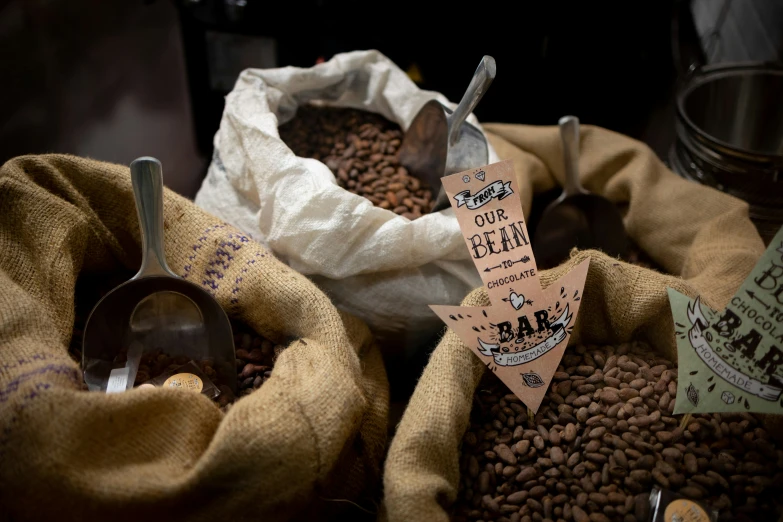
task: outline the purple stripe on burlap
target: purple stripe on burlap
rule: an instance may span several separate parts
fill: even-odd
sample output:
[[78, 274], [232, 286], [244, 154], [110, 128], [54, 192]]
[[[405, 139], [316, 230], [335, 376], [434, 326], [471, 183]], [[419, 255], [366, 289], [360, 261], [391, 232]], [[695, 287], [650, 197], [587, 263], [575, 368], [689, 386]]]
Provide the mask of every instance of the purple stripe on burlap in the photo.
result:
[[19, 420], [20, 415], [33, 400], [40, 396], [42, 390], [49, 390], [53, 384], [46, 382], [36, 382], [33, 388], [25, 388], [24, 393], [19, 399], [18, 395], [20, 386], [30, 380], [49, 374], [65, 375], [80, 388], [82, 382], [79, 370], [71, 366], [49, 364], [49, 365], [21, 374], [0, 389], [0, 404], [6, 403], [12, 398], [16, 399], [10, 407], [14, 408], [14, 413], [6, 423], [0, 435], [0, 461], [4, 461], [5, 450], [9, 436]]
[[[227, 233], [226, 238], [217, 243], [217, 247], [208, 260], [200, 284], [214, 296], [235, 259], [235, 254], [249, 244], [253, 244], [252, 239], [245, 235], [235, 231]], [[194, 275], [193, 264], [201, 253], [204, 246], [208, 244], [208, 236], [216, 231], [228, 227], [226, 223], [218, 225], [211, 226], [203, 231], [196, 244], [192, 245], [193, 253], [188, 256], [189, 264], [185, 265], [182, 278], [187, 279]], [[266, 257], [264, 252], [256, 250], [253, 258], [247, 261], [245, 266], [240, 270], [240, 274], [233, 279], [230, 302], [231, 306], [237, 304], [241, 284], [244, 280], [243, 275], [248, 272], [250, 266], [255, 263], [257, 257]]]
[[[22, 374], [13, 379], [0, 390], [0, 403], [7, 402], [18, 390], [20, 385], [25, 382], [36, 377], [51, 373], [68, 376], [70, 380], [81, 385], [81, 378], [79, 370], [71, 366], [50, 364], [45, 366]], [[44, 383], [48, 389], [48, 383]], [[37, 396], [36, 394], [29, 398]]]

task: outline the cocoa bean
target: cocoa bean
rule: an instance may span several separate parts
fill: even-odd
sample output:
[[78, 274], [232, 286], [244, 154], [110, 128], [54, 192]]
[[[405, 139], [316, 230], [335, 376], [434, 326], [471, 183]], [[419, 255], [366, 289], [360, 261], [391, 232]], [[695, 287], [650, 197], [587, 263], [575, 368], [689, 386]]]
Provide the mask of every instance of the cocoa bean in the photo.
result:
[[619, 393], [617, 391], [604, 389], [600, 395], [600, 400], [605, 403], [612, 405], [618, 403], [620, 399]]
[[535, 468], [529, 467], [521, 470], [519, 474], [517, 475], [515, 479], [517, 482], [524, 483], [529, 481], [537, 477], [538, 473]]
[[521, 490], [523, 491], [518, 491], [511, 494], [507, 496], [506, 501], [511, 504], [519, 505], [526, 501], [529, 495], [528, 491]]
[[572, 515], [575, 522], [590, 522], [590, 519], [586, 512], [580, 507], [578, 506], [572, 506]]
[[698, 473], [698, 467], [695, 455], [689, 453], [684, 455], [684, 463], [687, 473], [694, 474]]
[[564, 454], [562, 450], [559, 446], [553, 446], [550, 451], [550, 455], [552, 462], [556, 465], [561, 465], [565, 463], [565, 458]]
[[512, 465], [517, 464], [517, 458], [511, 450], [506, 444], [500, 444], [494, 448], [495, 452], [500, 459], [507, 464]]

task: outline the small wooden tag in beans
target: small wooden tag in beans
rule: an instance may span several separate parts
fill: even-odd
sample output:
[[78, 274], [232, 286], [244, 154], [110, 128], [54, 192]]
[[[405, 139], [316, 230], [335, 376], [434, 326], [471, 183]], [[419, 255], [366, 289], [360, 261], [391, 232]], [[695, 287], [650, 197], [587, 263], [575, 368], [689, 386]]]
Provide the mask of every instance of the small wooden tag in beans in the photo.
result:
[[699, 505], [687, 499], [676, 499], [664, 509], [663, 521], [668, 522], [710, 522], [710, 518], [706, 511]]
[[537, 411], [568, 343], [580, 306], [589, 260], [584, 261], [545, 289], [541, 287], [511, 160], [441, 178], [471, 255], [486, 287], [491, 307], [430, 306], [434, 311], [521, 400], [533, 412]]
[[190, 373], [180, 373], [171, 376], [164, 382], [163, 387], [173, 388], [177, 388], [190, 391], [201, 392], [204, 386], [202, 379], [195, 375]]

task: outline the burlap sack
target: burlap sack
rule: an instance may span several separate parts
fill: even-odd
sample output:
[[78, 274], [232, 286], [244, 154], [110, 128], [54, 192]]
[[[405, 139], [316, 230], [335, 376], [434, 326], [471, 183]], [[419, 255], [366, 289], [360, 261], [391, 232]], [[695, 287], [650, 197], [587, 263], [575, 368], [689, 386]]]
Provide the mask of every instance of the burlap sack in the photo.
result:
[[281, 520], [326, 518], [340, 509], [346, 517], [364, 513], [354, 503], [373, 510], [368, 497], [376, 492], [385, 445], [388, 387], [380, 356], [364, 323], [337, 311], [316, 287], [241, 234], [167, 189], [164, 198], [167, 257], [173, 271], [209, 288], [227, 312], [277, 343], [290, 343], [278, 360], [271, 379], [255, 392], [237, 402], [225, 415], [203, 395], [163, 389], [139, 390], [110, 395], [82, 391], [79, 367], [66, 353], [74, 319], [74, 287], [77, 277], [108, 275], [124, 269], [137, 269], [140, 260], [139, 231], [127, 168], [68, 156], [17, 157], [0, 169], [0, 433], [0, 520]]
[[[748, 215], [748, 204], [709, 188], [683, 180], [668, 170], [645, 145], [600, 128], [582, 126], [580, 175], [586, 187], [628, 207], [624, 223], [632, 238], [664, 269], [681, 277], [670, 276], [621, 262], [595, 251], [574, 252], [570, 260], [556, 269], [542, 272], [541, 281], [545, 287], [586, 258], [591, 257], [582, 306], [570, 343], [613, 343], [636, 339], [645, 340], [667, 357], [676, 360], [676, 348], [666, 288], [670, 286], [688, 295], [701, 294], [706, 305], [723, 308], [753, 267], [765, 248]], [[416, 520], [447, 521], [449, 507], [456, 497], [459, 477], [458, 450], [469, 420], [474, 392], [486, 366], [449, 329], [432, 355], [398, 427], [389, 452], [384, 473], [384, 512], [391, 522]], [[526, 214], [530, 209], [533, 194], [562, 183], [564, 177], [558, 129], [510, 125], [485, 125], [500, 158], [513, 159]], [[473, 291], [462, 304], [466, 306], [489, 306], [484, 288]]]

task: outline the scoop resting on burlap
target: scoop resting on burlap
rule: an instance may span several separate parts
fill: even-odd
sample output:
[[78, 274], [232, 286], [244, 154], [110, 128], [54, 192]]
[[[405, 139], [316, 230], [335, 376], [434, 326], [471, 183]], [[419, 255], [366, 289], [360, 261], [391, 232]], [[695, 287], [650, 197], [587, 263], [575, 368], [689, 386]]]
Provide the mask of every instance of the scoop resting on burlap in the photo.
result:
[[260, 389], [237, 402], [225, 416], [206, 396], [167, 389], [137, 390], [111, 395], [83, 391], [80, 370], [67, 351], [73, 325], [76, 279], [100, 278], [139, 267], [139, 230], [127, 168], [73, 157], [52, 155], [20, 157], [5, 164], [0, 171], [0, 475], [0, 518], [78, 520], [254, 520], [323, 519], [339, 513], [343, 517], [362, 512], [352, 503], [372, 509], [368, 498], [376, 495], [385, 444], [388, 386], [381, 359], [365, 324], [336, 310], [320, 290], [241, 233], [168, 190], [164, 196], [167, 259], [174, 272], [211, 292], [230, 315], [276, 343], [289, 345], [278, 358], [272, 377]]

